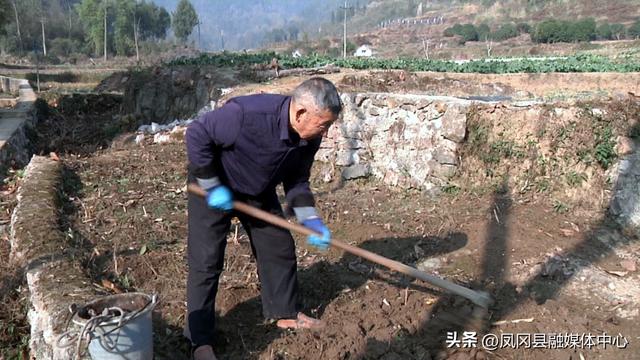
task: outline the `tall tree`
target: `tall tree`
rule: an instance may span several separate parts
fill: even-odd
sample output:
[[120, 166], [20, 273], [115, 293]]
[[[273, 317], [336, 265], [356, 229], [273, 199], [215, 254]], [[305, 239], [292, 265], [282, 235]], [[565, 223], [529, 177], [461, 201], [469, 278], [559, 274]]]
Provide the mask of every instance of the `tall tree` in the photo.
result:
[[192, 32], [194, 27], [198, 24], [199, 20], [196, 12], [189, 0], [180, 0], [176, 9], [173, 15], [173, 24], [172, 24], [176, 37], [182, 41], [182, 42], [186, 42], [187, 39]]
[[12, 33], [14, 25], [16, 34], [20, 34], [14, 40], [14, 48], [20, 49], [24, 46], [34, 50], [42, 45], [42, 14], [41, 10], [42, 6], [41, 0], [12, 0], [11, 4], [13, 9], [13, 13], [16, 21], [12, 23]]
[[104, 25], [103, 29], [104, 39], [103, 43], [104, 47], [103, 56], [105, 61], [107, 60], [107, 56], [108, 36], [107, 38], [108, 33], [108, 29], [107, 25], [108, 23], [107, 19], [108, 11], [109, 7], [107, 6], [109, 5], [108, 0], [103, 0], [103, 17]]
[[136, 11], [134, 11], [133, 21], [134, 41], [136, 56], [136, 61], [138, 62], [140, 61], [139, 48], [139, 44], [138, 40], [139, 38], [139, 34], [140, 20], [137, 13], [137, 2], [136, 5]]
[[144, 2], [138, 4], [136, 14], [136, 16], [139, 20], [139, 37], [144, 40], [149, 39], [164, 39], [167, 31], [171, 24], [171, 18], [168, 12], [162, 7], [157, 6], [153, 3], [149, 3], [142, 1]]
[[[18, 10], [16, 2], [16, 0], [12, 0], [11, 3], [12, 6], [14, 11], [16, 27], [17, 31], [17, 37], [19, 45], [19, 49], [21, 53], [23, 50], [22, 38], [20, 30], [20, 23], [19, 19]], [[1, 20], [5, 21], [3, 20], [5, 19], [0, 19]]]
[[[10, 10], [11, 12], [10, 5], [7, 0], [0, 0], [0, 22], [4, 24], [7, 20], [9, 16]], [[0, 31], [2, 31], [1, 28]]]
[[[0, 23], [5, 24], [12, 15], [12, 9], [11, 5], [8, 0], [0, 0]], [[0, 32], [1, 31], [5, 30], [4, 29], [3, 25], [1, 30], [0, 28]]]
[[134, 0], [116, 0], [115, 13], [116, 13], [113, 28], [114, 26], [114, 43], [117, 55], [125, 56], [129, 55], [134, 44], [134, 37], [136, 30], [134, 26], [134, 22], [136, 7]]
[[67, 37], [71, 38], [71, 33], [73, 25], [73, 11], [71, 6], [71, 2], [68, 0], [66, 0], [65, 3], [67, 10], [68, 22], [68, 26], [67, 28], [68, 32]]
[[38, 7], [37, 11], [39, 12], [39, 18], [41, 26], [42, 34], [42, 42], [43, 54], [46, 58], [47, 54], [46, 39], [45, 27], [46, 17], [46, 12], [43, 4], [41, 0], [37, 2]]
[[40, 20], [42, 31], [42, 40], [43, 54], [46, 58], [47, 54], [46, 40], [45, 25], [45, 17], [41, 15]]
[[109, 25], [114, 17], [108, 5], [110, 5], [108, 0], [82, 0], [81, 3], [77, 5], [77, 10], [80, 20], [84, 26], [87, 40], [93, 47], [96, 55], [102, 53], [106, 58], [108, 46], [108, 39]]

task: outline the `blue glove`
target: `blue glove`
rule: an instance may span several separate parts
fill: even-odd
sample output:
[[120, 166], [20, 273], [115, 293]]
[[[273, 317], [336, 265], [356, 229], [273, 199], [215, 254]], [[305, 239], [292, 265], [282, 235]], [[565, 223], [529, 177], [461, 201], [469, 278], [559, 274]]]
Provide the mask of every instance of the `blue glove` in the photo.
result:
[[207, 190], [206, 200], [207, 204], [210, 208], [223, 211], [230, 211], [233, 207], [233, 201], [232, 194], [228, 187], [223, 185], [219, 185]]
[[312, 217], [314, 218], [309, 218], [302, 222], [303, 226], [323, 235], [309, 235], [307, 239], [308, 244], [312, 245], [321, 250], [325, 250], [329, 247], [331, 240], [331, 234], [329, 230], [323, 222], [319, 217]]

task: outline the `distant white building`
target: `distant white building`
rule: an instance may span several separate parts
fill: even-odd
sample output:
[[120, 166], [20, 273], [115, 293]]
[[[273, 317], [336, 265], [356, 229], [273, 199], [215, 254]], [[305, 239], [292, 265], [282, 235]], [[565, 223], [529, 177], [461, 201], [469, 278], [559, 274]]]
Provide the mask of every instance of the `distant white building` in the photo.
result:
[[292, 52], [292, 57], [294, 58], [298, 58], [302, 57], [302, 52], [301, 54], [300, 50], [296, 49], [296, 50]]
[[371, 57], [373, 53], [371, 47], [368, 45], [362, 45], [355, 51], [354, 56], [359, 57]]

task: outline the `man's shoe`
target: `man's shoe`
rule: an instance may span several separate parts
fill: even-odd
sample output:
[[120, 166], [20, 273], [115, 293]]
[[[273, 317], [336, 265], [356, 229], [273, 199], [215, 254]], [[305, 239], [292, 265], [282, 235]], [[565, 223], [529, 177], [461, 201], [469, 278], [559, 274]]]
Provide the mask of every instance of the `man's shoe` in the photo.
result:
[[213, 351], [212, 346], [208, 345], [204, 345], [196, 348], [192, 353], [192, 360], [217, 360], [217, 359]]

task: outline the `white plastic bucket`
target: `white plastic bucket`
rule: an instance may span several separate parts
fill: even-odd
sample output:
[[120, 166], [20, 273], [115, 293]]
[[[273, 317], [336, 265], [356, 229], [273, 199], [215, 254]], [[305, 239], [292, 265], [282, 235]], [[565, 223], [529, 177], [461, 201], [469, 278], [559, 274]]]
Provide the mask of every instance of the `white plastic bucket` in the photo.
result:
[[157, 303], [157, 297], [141, 293], [125, 293], [115, 295], [105, 296], [88, 303], [76, 312], [72, 321], [83, 328], [91, 317], [88, 312], [92, 310], [95, 314], [101, 314], [104, 309], [117, 307], [124, 311], [125, 315], [121, 322], [115, 318], [99, 323], [91, 333], [91, 339], [88, 348], [91, 359], [96, 360], [153, 360], [153, 342], [152, 311]]

